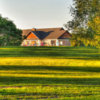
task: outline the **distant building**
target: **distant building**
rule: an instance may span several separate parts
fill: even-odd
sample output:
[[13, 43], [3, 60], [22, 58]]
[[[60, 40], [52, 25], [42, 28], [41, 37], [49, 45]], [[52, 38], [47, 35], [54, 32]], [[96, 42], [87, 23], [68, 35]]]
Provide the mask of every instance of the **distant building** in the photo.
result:
[[72, 44], [70, 42], [71, 34], [67, 31], [62, 28], [52, 28], [38, 29], [32, 28], [34, 29], [31, 29], [23, 30], [22, 36], [25, 37], [25, 38], [22, 43], [21, 46], [69, 46]]

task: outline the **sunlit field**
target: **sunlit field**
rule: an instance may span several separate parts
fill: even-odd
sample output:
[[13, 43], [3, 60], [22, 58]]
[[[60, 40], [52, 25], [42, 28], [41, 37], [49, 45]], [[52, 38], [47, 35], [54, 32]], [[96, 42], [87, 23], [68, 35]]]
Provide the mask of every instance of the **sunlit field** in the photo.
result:
[[0, 100], [100, 100], [100, 50], [96, 48], [88, 47], [87, 48], [83, 47], [1, 47], [0, 50]]

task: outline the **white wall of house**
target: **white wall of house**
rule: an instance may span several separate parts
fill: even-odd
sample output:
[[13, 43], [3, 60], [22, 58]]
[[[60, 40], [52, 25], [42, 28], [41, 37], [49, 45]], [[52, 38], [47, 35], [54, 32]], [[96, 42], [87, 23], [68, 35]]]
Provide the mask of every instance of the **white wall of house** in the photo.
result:
[[59, 39], [59, 45], [62, 46], [71, 46], [71, 44], [70, 39]]
[[[67, 46], [71, 46], [70, 39], [45, 39], [47, 40], [42, 41], [48, 45], [46, 46]], [[55, 41], [54, 45], [52, 43], [52, 41]]]
[[41, 46], [41, 41], [39, 40], [24, 40], [21, 45], [22, 46]]
[[49, 39], [47, 39], [42, 41], [46, 44], [48, 45], [46, 46], [51, 46], [51, 40]]
[[24, 40], [21, 45], [22, 46], [71, 46], [70, 39], [47, 39], [42, 41], [40, 40]]
[[[56, 45], [57, 39], [47, 39], [42, 41], [44, 42], [47, 46], [57, 46]], [[53, 40], [55, 42], [54, 45], [52, 43]]]

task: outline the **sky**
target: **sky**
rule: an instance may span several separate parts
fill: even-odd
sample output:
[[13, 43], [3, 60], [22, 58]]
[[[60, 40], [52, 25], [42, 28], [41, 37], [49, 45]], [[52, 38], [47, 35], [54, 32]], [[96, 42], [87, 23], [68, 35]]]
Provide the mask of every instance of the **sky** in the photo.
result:
[[72, 0], [0, 0], [0, 14], [4, 17], [6, 17], [10, 19], [11, 20], [16, 24], [17, 28], [23, 29], [40, 28], [46, 28], [59, 27], [63, 27], [63, 25], [72, 19], [70, 12], [70, 8], [73, 3], [72, 4]]

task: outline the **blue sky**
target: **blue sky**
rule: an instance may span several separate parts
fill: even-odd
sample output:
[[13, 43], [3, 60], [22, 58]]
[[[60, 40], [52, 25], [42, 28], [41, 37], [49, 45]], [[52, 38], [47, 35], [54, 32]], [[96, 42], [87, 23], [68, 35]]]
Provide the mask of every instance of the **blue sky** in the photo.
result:
[[70, 7], [72, 4], [72, 0], [0, 0], [0, 13], [3, 17], [7, 17], [13, 21], [16, 25], [19, 28], [23, 29], [34, 28], [32, 27], [38, 28], [59, 27], [63, 27], [63, 23], [64, 24], [70, 20], [71, 20], [72, 16], [71, 18], [70, 11]]

